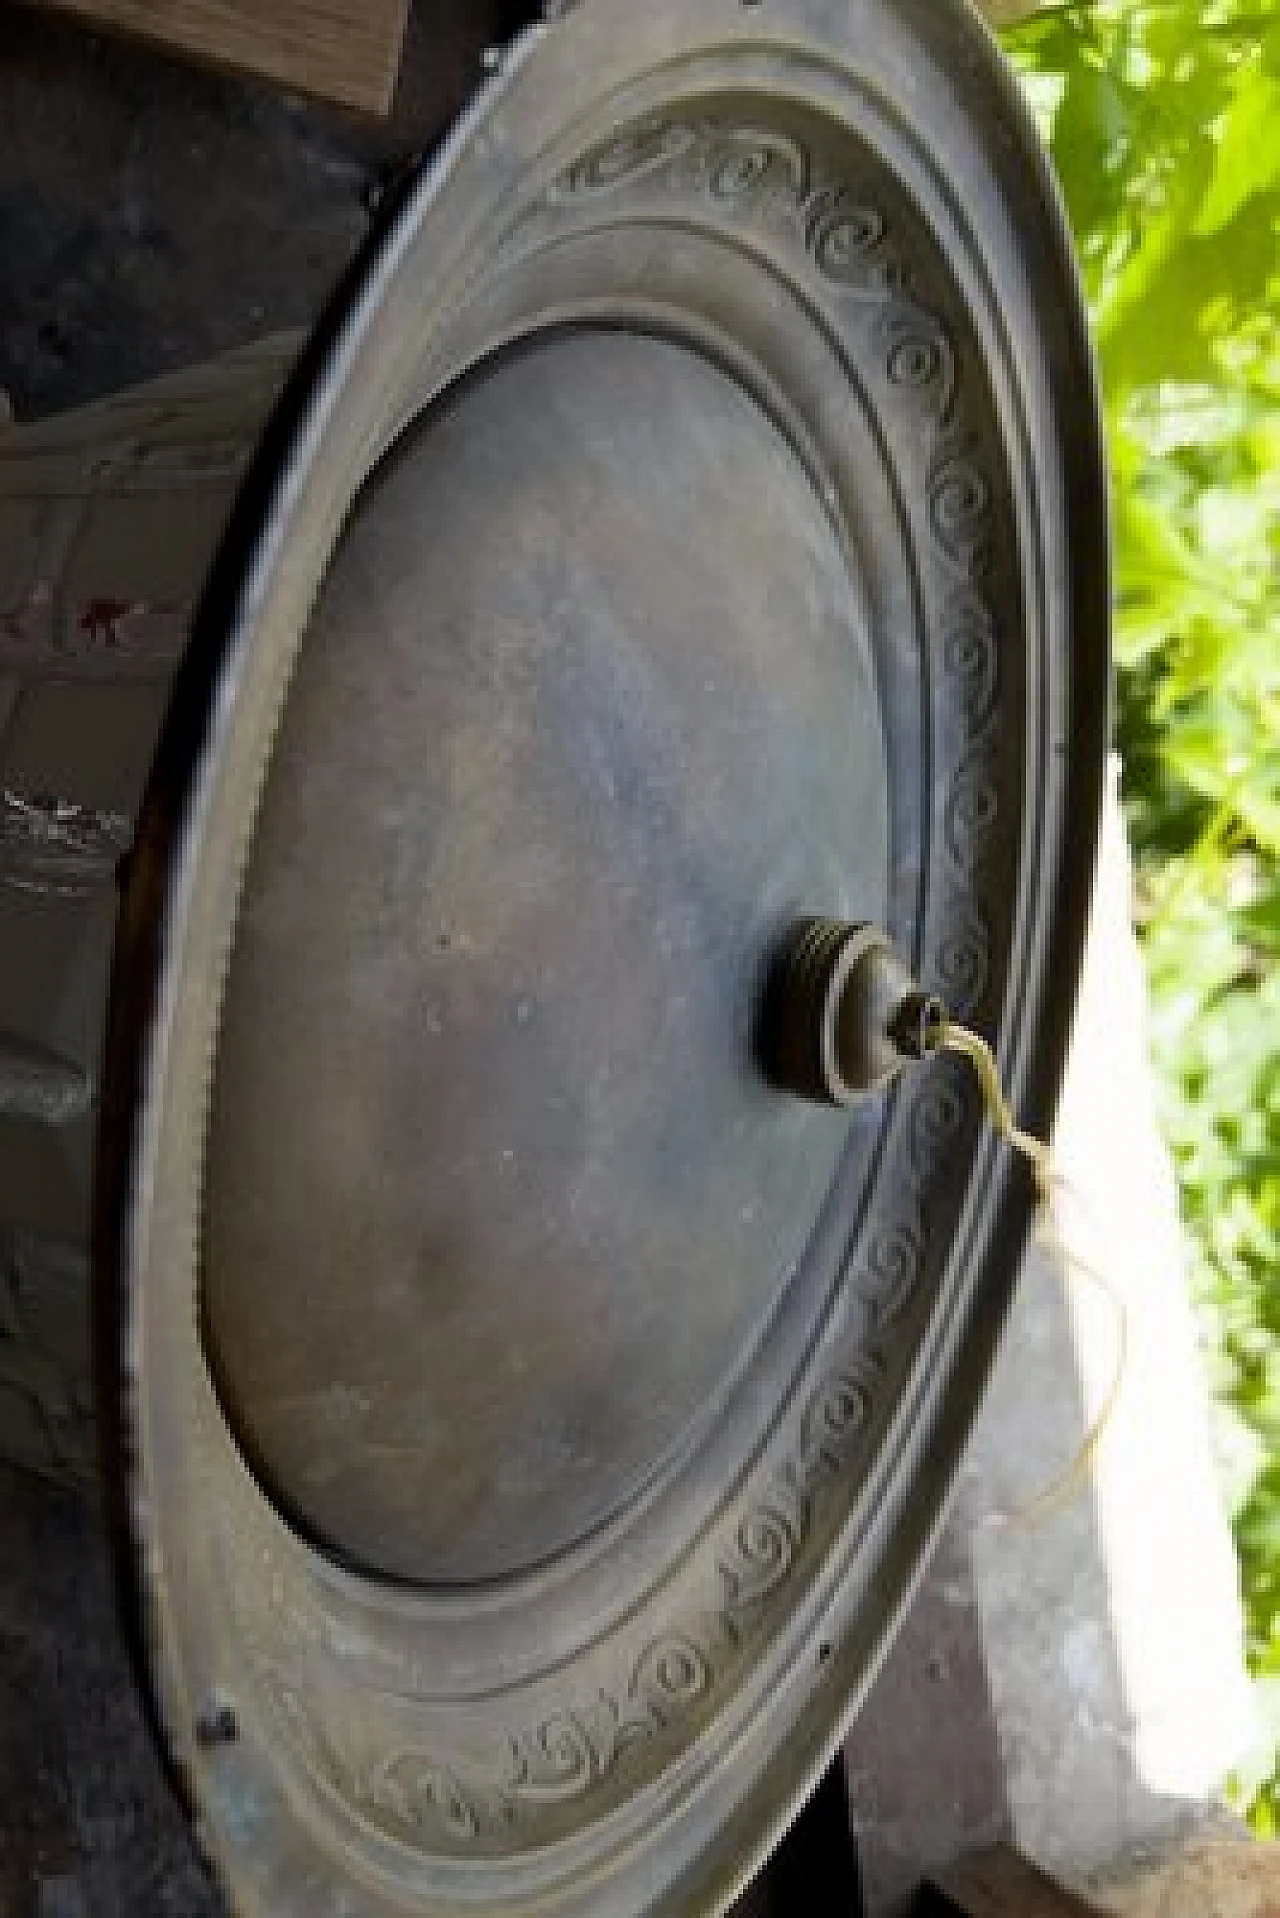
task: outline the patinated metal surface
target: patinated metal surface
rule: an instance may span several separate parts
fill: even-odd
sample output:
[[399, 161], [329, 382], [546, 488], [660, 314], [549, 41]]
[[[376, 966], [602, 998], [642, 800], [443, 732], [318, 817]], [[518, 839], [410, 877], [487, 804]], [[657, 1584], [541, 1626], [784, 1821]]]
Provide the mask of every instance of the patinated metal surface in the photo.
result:
[[1091, 377], [1067, 239], [1021, 105], [978, 26], [950, 4], [587, 0], [512, 49], [487, 96], [407, 195], [311, 354], [241, 506], [183, 672], [128, 875], [105, 1088], [102, 1309], [125, 1567], [160, 1723], [236, 1907], [276, 1918], [719, 1909], [750, 1872], [829, 1756], [911, 1584], [983, 1380], [1028, 1216], [1026, 1181], [996, 1154], [964, 1076], [934, 1061], [842, 1114], [771, 1088], [751, 1047], [760, 991], [779, 935], [806, 914], [877, 918], [922, 983], [992, 1035], [1020, 1115], [1045, 1126], [1060, 1064], [1092, 858], [1105, 716], [1105, 501]]
[[689, 349], [637, 331], [575, 329], [496, 360], [404, 438], [363, 493], [314, 615], [273, 758], [237, 928], [218, 1057], [205, 1203], [204, 1309], [224, 1395], [273, 1489], [336, 1551], [394, 1574], [451, 1583], [513, 1572], [562, 1551], [619, 1508], [715, 1408], [807, 1242], [842, 1146], [842, 1127], [773, 1092], [757, 1069], [752, 1040], [765, 963], [790, 921], [816, 898], [871, 920], [885, 910], [888, 851], [884, 751], [871, 653], [838, 540], [804, 469], [742, 387]]

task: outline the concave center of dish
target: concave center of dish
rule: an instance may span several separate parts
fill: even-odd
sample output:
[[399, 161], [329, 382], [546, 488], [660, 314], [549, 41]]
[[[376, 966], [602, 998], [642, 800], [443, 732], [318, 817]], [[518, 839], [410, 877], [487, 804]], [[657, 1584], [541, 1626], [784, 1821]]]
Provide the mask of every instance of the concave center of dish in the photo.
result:
[[361, 491], [310, 623], [269, 773], [234, 948], [216, 1065], [202, 1253], [202, 1321], [223, 1407], [268, 1496], [319, 1546], [372, 1573], [451, 1586], [501, 1577], [553, 1558], [626, 1506], [713, 1414], [805, 1251], [842, 1148], [845, 1120], [772, 1090], [755, 1065], [752, 1028], [776, 939], [805, 911], [879, 920], [886, 892], [886, 783], [881, 718], [849, 560], [790, 444], [744, 387], [690, 348], [637, 331], [560, 329], [485, 362], [406, 433]]

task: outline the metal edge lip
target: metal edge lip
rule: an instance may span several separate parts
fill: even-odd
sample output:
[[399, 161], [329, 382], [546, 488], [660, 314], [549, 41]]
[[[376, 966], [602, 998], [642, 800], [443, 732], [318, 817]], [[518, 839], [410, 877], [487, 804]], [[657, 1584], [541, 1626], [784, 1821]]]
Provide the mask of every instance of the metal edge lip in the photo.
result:
[[[155, 1061], [173, 1021], [181, 964], [176, 945], [189, 908], [191, 854], [202, 843], [215, 736], [235, 696], [235, 654], [270, 575], [289, 512], [302, 490], [341, 382], [422, 215], [443, 192], [459, 159], [548, 31], [541, 25], [528, 29], [507, 51], [500, 69], [486, 79], [436, 152], [392, 195], [333, 295], [284, 387], [240, 489], [196, 611], [120, 882], [121, 906], [112, 958], [94, 1182], [93, 1332], [96, 1418], [117, 1604], [130, 1657], [162, 1763], [194, 1819], [196, 1801], [188, 1768], [189, 1736], [173, 1723], [169, 1650], [161, 1651], [154, 1576], [158, 1545], [140, 1458], [140, 1329], [132, 1277], [139, 1267], [161, 1116], [154, 1097]], [[413, 222], [397, 220], [402, 202], [413, 206]], [[216, 1861], [202, 1844], [207, 1866], [216, 1873]]]

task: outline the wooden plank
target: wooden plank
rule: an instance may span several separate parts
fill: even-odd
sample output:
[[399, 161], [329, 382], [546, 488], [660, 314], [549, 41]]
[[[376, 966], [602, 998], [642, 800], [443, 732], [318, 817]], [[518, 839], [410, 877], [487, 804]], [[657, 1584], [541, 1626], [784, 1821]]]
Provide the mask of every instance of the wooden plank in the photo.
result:
[[390, 105], [398, 71], [409, 0], [38, 0], [38, 4], [74, 15], [97, 28], [139, 36], [203, 60], [269, 78], [288, 87], [371, 113], [385, 113]]
[[998, 1846], [963, 1859], [935, 1875], [918, 1895], [911, 1918], [1101, 1918], [1097, 1908], [1063, 1889], [1009, 1846]]

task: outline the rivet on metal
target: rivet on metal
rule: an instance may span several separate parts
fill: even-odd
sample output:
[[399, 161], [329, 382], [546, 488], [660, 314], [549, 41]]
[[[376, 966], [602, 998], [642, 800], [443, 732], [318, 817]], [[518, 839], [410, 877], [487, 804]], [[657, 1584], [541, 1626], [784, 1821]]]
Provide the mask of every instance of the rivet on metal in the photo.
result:
[[203, 1704], [196, 1723], [196, 1739], [201, 1748], [208, 1750], [223, 1748], [235, 1743], [239, 1735], [239, 1726], [234, 1704], [225, 1694], [215, 1692], [210, 1694]]

